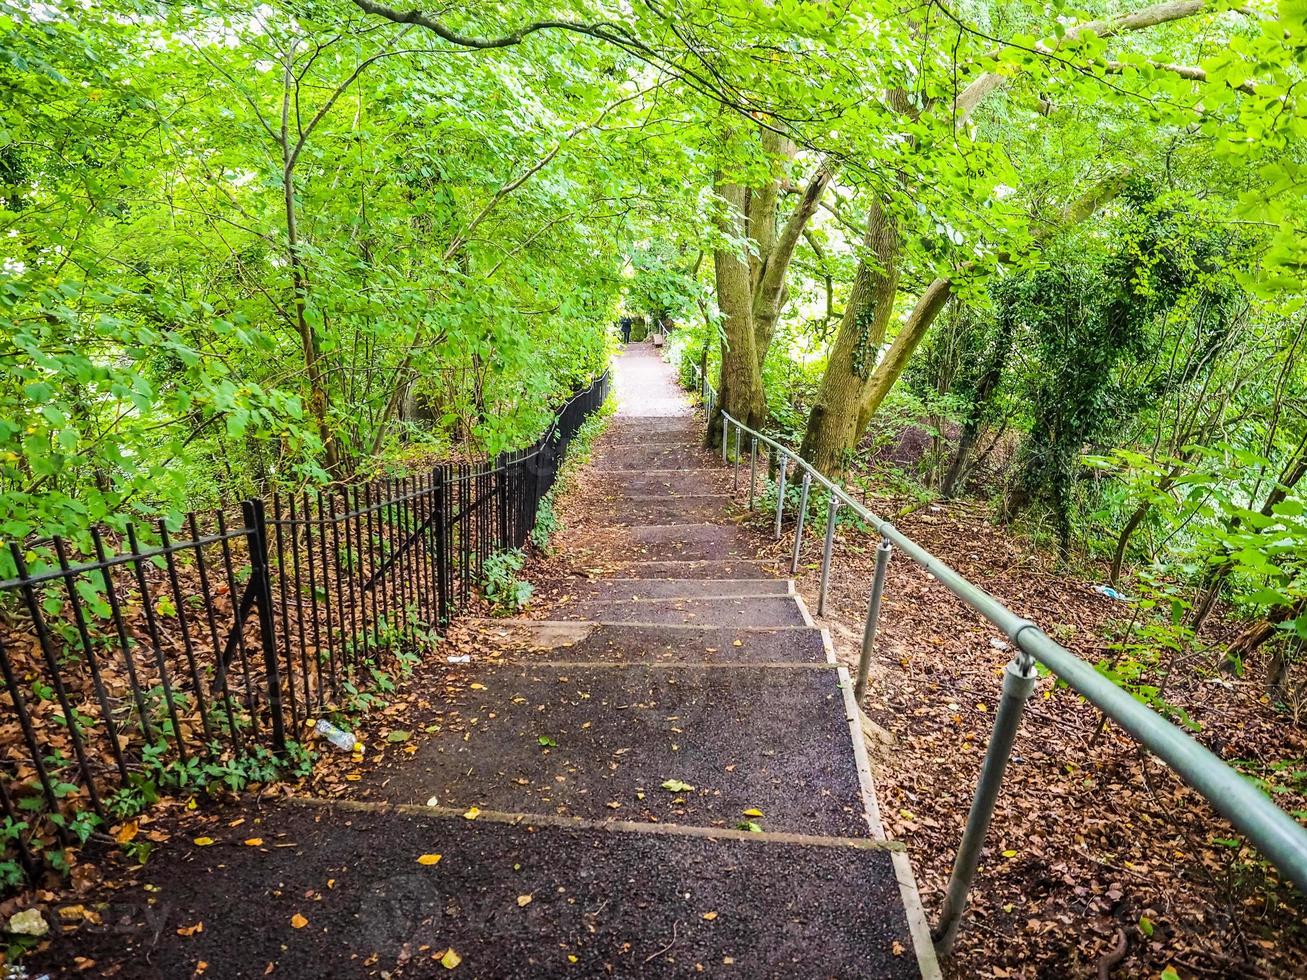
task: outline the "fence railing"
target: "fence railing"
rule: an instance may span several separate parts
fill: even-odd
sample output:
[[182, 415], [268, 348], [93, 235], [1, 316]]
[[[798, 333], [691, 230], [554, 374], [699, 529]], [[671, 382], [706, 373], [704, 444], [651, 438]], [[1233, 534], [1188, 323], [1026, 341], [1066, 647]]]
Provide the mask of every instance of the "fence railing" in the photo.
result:
[[303, 737], [306, 725], [320, 710], [365, 697], [389, 668], [430, 648], [438, 630], [468, 603], [491, 554], [524, 545], [570, 441], [608, 394], [607, 374], [566, 402], [545, 434], [530, 447], [470, 464], [443, 465], [417, 475], [244, 501], [237, 507], [187, 514], [181, 527], [122, 525], [121, 532], [93, 526], [77, 542], [58, 537], [9, 545], [17, 575], [0, 583], [0, 669], [6, 690], [0, 705], [0, 832], [5, 848], [3, 885], [40, 875], [48, 855], [135, 811], [160, 791], [161, 780], [180, 790], [205, 778], [229, 778], [234, 785]]
[[[1307, 891], [1307, 830], [1252, 783], [1185, 732], [1117, 686], [1094, 667], [1048, 637], [1035, 623], [1019, 616], [858, 501], [790, 449], [721, 411], [722, 460], [729, 463], [732, 433], [737, 487], [746, 452], [742, 444], [747, 437], [749, 505], [753, 509], [757, 494], [758, 448], [773, 456], [764, 474], [775, 468], [777, 484], [776, 540], [782, 539], [787, 473], [790, 462], [802, 477], [790, 573], [797, 573], [810, 493], [814, 484], [827, 495], [825, 535], [820, 577], [818, 612], [824, 614], [838, 510], [847, 506], [880, 535], [854, 693], [860, 706], [865, 692], [889, 560], [896, 546], [966, 605], [986, 619], [1008, 638], [1015, 652], [1005, 670], [1001, 697], [971, 806], [933, 938], [941, 956], [950, 951], [961, 920], [1025, 704], [1037, 681], [1037, 662], [1103, 712], [1174, 771], [1245, 835], [1286, 878]], [[719, 408], [717, 393], [697, 364], [692, 371], [710, 419]]]

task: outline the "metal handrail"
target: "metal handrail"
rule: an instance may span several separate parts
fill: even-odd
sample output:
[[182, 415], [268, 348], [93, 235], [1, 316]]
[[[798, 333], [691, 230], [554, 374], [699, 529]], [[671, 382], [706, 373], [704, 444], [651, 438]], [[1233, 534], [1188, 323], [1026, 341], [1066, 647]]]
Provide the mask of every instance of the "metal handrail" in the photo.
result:
[[[1024, 705], [1037, 679], [1034, 665], [1037, 661], [1105, 714], [1172, 769], [1257, 847], [1283, 875], [1307, 892], [1307, 830], [1252, 783], [1192, 737], [1129, 694], [1076, 655], [1047, 636], [1036, 624], [1022, 617], [866, 507], [796, 453], [721, 410], [723, 448], [732, 425], [736, 430], [738, 468], [740, 435], [749, 434], [754, 460], [759, 442], [778, 452], [778, 483], [782, 489], [788, 459], [803, 473], [802, 500], [796, 532], [793, 567], [797, 571], [799, 544], [806, 519], [808, 488], [814, 481], [829, 491], [826, 543], [821, 576], [819, 613], [825, 603], [835, 519], [839, 506], [849, 506], [881, 536], [855, 692], [860, 706], [864, 692], [890, 550], [897, 546], [960, 600], [999, 629], [1017, 649], [1004, 674], [1003, 694], [939, 920], [932, 933], [938, 952], [946, 956], [956, 935]], [[717, 393], [695, 364], [705, 404], [717, 406]], [[778, 495], [777, 540], [783, 522], [784, 494]]]

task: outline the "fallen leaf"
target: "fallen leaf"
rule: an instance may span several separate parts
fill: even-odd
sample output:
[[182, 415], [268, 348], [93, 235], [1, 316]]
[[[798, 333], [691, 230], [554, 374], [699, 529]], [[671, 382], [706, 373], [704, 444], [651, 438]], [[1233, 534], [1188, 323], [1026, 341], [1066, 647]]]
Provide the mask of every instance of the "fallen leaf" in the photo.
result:
[[448, 970], [454, 970], [462, 961], [461, 956], [451, 947], [446, 950], [439, 960], [442, 966]]
[[308, 920], [298, 912], [291, 917], [290, 923], [293, 928], [300, 929], [308, 925]]
[[135, 838], [139, 830], [139, 823], [135, 819], [122, 825], [115, 834], [115, 839], [118, 843], [123, 844], [127, 843]]
[[674, 793], [680, 793], [689, 792], [694, 790], [693, 786], [677, 779], [669, 779], [660, 784], [661, 787]]
[[478, 807], [472, 806], [461, 815], [468, 820], [475, 820], [481, 812]]
[[263, 845], [263, 839], [258, 837], [252, 837], [244, 841], [244, 845], [252, 847], [259, 847]]
[[709, 912], [703, 913], [702, 918], [707, 921], [714, 921], [718, 917], [718, 913], [715, 911], [711, 911]]
[[398, 743], [407, 741], [410, 737], [410, 733], [408, 731], [396, 730], [389, 733], [387, 740], [393, 743]]
[[764, 816], [763, 812], [756, 808], [750, 808], [743, 811], [743, 815], [751, 817], [760, 818]]
[[189, 937], [195, 935], [203, 931], [203, 922], [198, 922], [192, 925], [179, 927], [176, 931], [179, 936]]
[[533, 896], [529, 894], [525, 894], [517, 896], [517, 905], [520, 907], [524, 907], [533, 901]]
[[213, 838], [205, 836], [201, 836], [193, 839], [193, 843], [197, 846], [209, 846], [215, 843]]
[[417, 862], [422, 865], [429, 866], [435, 865], [442, 859], [442, 855], [438, 853], [428, 853], [420, 855], [417, 859]]

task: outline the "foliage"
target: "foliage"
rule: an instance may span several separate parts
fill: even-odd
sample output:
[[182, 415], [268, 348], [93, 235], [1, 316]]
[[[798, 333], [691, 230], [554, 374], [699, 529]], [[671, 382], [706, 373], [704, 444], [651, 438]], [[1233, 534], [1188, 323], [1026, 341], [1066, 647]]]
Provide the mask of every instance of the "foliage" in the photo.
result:
[[495, 553], [486, 558], [483, 574], [483, 588], [486, 597], [498, 611], [509, 613], [518, 611], [524, 607], [530, 599], [533, 589], [531, 583], [518, 578], [517, 573], [521, 571], [526, 562], [526, 555], [519, 548]]

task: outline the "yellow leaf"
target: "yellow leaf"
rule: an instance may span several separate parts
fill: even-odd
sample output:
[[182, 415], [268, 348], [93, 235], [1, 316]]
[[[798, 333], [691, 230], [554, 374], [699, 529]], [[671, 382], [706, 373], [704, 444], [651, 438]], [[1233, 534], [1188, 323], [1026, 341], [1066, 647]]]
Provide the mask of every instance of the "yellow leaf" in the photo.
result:
[[211, 837], [202, 836], [194, 838], [193, 843], [197, 846], [209, 846], [215, 843]]
[[1006, 858], [1011, 858], [1016, 856], [1018, 852], [1015, 850], [1010, 849], [1002, 851], [1002, 855]]
[[716, 911], [711, 911], [703, 914], [702, 918], [707, 921], [713, 921], [717, 918], [718, 914]]
[[454, 970], [462, 961], [461, 956], [451, 947], [445, 951], [438, 961], [448, 970]]
[[263, 841], [262, 838], [254, 837], [244, 840], [244, 845], [252, 847], [259, 847], [263, 845]]
[[472, 806], [462, 814], [465, 819], [472, 820], [476, 819], [479, 815], [480, 811], [478, 807]]
[[441, 859], [443, 855], [436, 853], [429, 853], [421, 855], [417, 858], [417, 862], [422, 865], [431, 866], [437, 864]]
[[574, 964], [578, 962], [578, 957], [573, 954], [568, 954], [567, 958], [570, 963]]
[[195, 935], [203, 931], [203, 922], [198, 922], [193, 925], [180, 927], [176, 931], [179, 936], [189, 937]]
[[763, 812], [756, 808], [751, 808], [743, 811], [743, 815], [751, 817], [759, 818], [764, 816]]
[[533, 896], [529, 894], [517, 896], [517, 903], [519, 907], [524, 907], [532, 902]]
[[743, 644], [742, 640], [738, 639], [733, 641], [733, 646], [737, 647], [741, 647]]
[[485, 685], [478, 683], [472, 683], [469, 687], [473, 690], [486, 690]]
[[293, 928], [300, 929], [308, 925], [308, 920], [298, 912], [291, 917], [290, 923]]
[[116, 841], [121, 844], [127, 843], [135, 838], [139, 830], [139, 825], [137, 821], [133, 820], [122, 825], [115, 835]]

